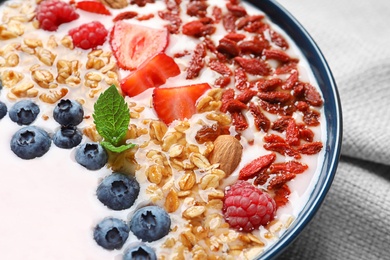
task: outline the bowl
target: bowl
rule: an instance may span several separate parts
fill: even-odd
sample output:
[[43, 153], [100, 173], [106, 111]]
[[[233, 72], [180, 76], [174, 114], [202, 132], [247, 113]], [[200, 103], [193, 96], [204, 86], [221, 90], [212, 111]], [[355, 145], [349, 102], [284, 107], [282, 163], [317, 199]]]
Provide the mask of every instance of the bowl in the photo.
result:
[[324, 109], [326, 118], [327, 130], [326, 143], [324, 144], [325, 150], [324, 160], [318, 180], [307, 203], [292, 224], [276, 243], [258, 257], [257, 259], [274, 259], [284, 251], [299, 235], [302, 231], [309, 223], [320, 207], [327, 193], [330, 188], [336, 172], [340, 155], [342, 140], [342, 113], [339, 95], [334, 78], [325, 58], [316, 43], [302, 25], [285, 8], [275, 1], [271, 0], [248, 0], [246, 1], [267, 14], [268, 18], [286, 32], [295, 42], [306, 58], [310, 66], [322, 92], [324, 100]]

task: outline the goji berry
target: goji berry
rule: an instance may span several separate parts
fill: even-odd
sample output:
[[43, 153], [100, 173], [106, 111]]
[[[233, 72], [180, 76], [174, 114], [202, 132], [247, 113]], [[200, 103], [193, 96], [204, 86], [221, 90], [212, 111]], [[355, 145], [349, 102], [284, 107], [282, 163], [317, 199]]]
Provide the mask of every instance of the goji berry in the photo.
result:
[[299, 138], [308, 142], [312, 142], [314, 138], [314, 132], [311, 130], [307, 128], [301, 128], [299, 131]]
[[269, 92], [259, 92], [257, 95], [259, 98], [270, 103], [284, 103], [288, 102], [292, 98], [291, 94], [287, 92], [277, 91], [271, 91]]
[[238, 94], [236, 99], [245, 104], [249, 102], [253, 97], [257, 95], [257, 91], [249, 89], [247, 89], [245, 90], [241, 93], [239, 95]]
[[292, 118], [291, 116], [283, 116], [277, 119], [277, 120], [273, 122], [272, 126], [272, 130], [282, 133], [283, 132], [286, 130], [289, 123]]
[[230, 83], [231, 82], [231, 78], [228, 76], [222, 76], [218, 78], [217, 78], [214, 83], [215, 88], [216, 87], [223, 88], [227, 87]]
[[153, 3], [156, 1], [152, 0], [131, 0], [130, 3], [130, 4], [134, 5], [135, 4], [139, 6], [139, 7], [143, 7], [148, 3]]
[[221, 104], [220, 110], [221, 112], [226, 113], [227, 111], [227, 107], [230, 100], [234, 99], [235, 93], [233, 89], [226, 89], [222, 94], [221, 100], [222, 106]]
[[229, 12], [231, 12], [234, 16], [238, 17], [242, 17], [246, 15], [247, 13], [244, 7], [236, 4], [231, 4], [233, 3], [229, 2], [226, 5], [226, 6]]
[[233, 74], [231, 70], [226, 64], [216, 60], [212, 60], [208, 65], [210, 68], [210, 69], [215, 71], [222, 75], [227, 76], [232, 76]]
[[126, 12], [122, 12], [115, 16], [115, 19], [114, 17], [113, 22], [119, 21], [122, 20], [131, 19], [137, 16], [138, 14], [137, 12], [133, 11], [124, 11]]
[[214, 33], [216, 29], [215, 26], [209, 24], [205, 24], [201, 22], [203, 21], [197, 20], [186, 23], [182, 27], [182, 33], [185, 35], [192, 36], [198, 38], [203, 36], [210, 35]]
[[286, 80], [283, 85], [282, 88], [286, 90], [290, 90], [293, 89], [294, 85], [297, 84], [299, 75], [297, 70], [293, 70], [290, 75]]
[[235, 69], [234, 73], [234, 77], [235, 83], [234, 81], [235, 87], [235, 88], [242, 91], [249, 88], [250, 86], [249, 82], [248, 81], [247, 76], [244, 70], [240, 67], [239, 67]]
[[222, 17], [222, 23], [224, 27], [227, 32], [231, 32], [235, 31], [235, 23], [237, 19], [237, 17], [231, 13], [230, 12], [226, 14]]
[[231, 114], [232, 118], [232, 122], [235, 127], [236, 131], [243, 131], [249, 127], [249, 126], [245, 117], [241, 112], [234, 112], [232, 113]]
[[317, 110], [312, 109], [308, 109], [304, 111], [303, 112], [303, 121], [306, 125], [311, 126], [317, 126], [320, 124], [319, 119], [321, 115]]
[[276, 68], [275, 70], [275, 74], [278, 75], [290, 73], [295, 70], [297, 70], [298, 61], [296, 60], [291, 60], [290, 62], [284, 63]]
[[227, 104], [226, 108], [228, 112], [232, 113], [233, 112], [240, 112], [242, 110], [247, 108], [246, 104], [245, 104], [240, 101], [236, 99], [232, 99], [228, 101]]
[[243, 54], [252, 54], [256, 56], [258, 56], [262, 55], [263, 50], [270, 47], [269, 41], [264, 38], [254, 37], [253, 40], [249, 40], [240, 42], [238, 45], [238, 46]]
[[167, 10], [169, 11], [158, 11], [158, 14], [160, 18], [164, 20], [169, 21], [169, 24], [165, 26], [171, 34], [177, 34], [182, 23], [182, 21], [178, 13], [176, 13], [172, 10]]
[[295, 106], [298, 110], [302, 112], [303, 111], [305, 111], [309, 109], [309, 104], [306, 103], [308, 102], [302, 101], [297, 101], [295, 104]]
[[257, 158], [253, 160], [248, 164], [243, 167], [239, 172], [239, 176], [238, 179], [241, 180], [247, 180], [252, 178], [256, 176], [269, 167], [276, 159], [276, 154], [274, 153], [269, 153], [271, 154], [264, 155]]
[[285, 172], [287, 173], [277, 174], [269, 181], [269, 183], [266, 189], [271, 190], [278, 189], [289, 181], [295, 178], [296, 176], [296, 174], [291, 172]]
[[302, 163], [297, 161], [287, 161], [289, 162], [275, 163], [274, 163], [270, 166], [269, 171], [271, 174], [274, 173], [289, 173], [287, 172], [298, 174], [302, 173], [306, 170], [308, 169], [308, 165]]
[[267, 169], [265, 169], [256, 176], [253, 183], [255, 185], [264, 185], [267, 181], [270, 176], [268, 173]]
[[194, 53], [189, 64], [188, 70], [187, 71], [187, 75], [186, 79], [193, 79], [197, 77], [198, 77], [200, 71], [204, 66], [204, 58], [206, 55], [206, 49], [204, 44], [202, 43], [198, 43], [194, 51]]
[[274, 59], [279, 61], [286, 62], [290, 60], [290, 56], [285, 52], [280, 50], [272, 49], [266, 49], [263, 51], [263, 55], [264, 55], [266, 59]]
[[250, 74], [264, 76], [269, 75], [271, 71], [267, 63], [259, 59], [253, 58], [234, 57], [236, 58], [234, 59], [246, 72]]
[[[144, 21], [149, 20], [153, 18], [154, 18], [154, 14], [152, 13], [148, 14], [147, 14], [139, 16], [136, 18], [138, 21]], [[168, 31], [171, 32], [171, 29], [168, 28]], [[175, 30], [177, 30], [176, 27]]]
[[289, 47], [289, 45], [285, 38], [277, 32], [273, 30], [270, 31], [271, 40], [273, 43], [283, 49], [288, 49]]
[[222, 38], [219, 42], [218, 47], [217, 45], [217, 50], [221, 53], [228, 55], [230, 57], [237, 57], [235, 56], [239, 55], [240, 51], [236, 42], [227, 38]]
[[255, 103], [250, 103], [249, 108], [250, 111], [254, 118], [254, 124], [257, 130], [260, 131], [262, 130], [267, 133], [270, 128], [271, 123], [270, 121], [264, 114], [261, 110], [259, 106], [254, 104]]
[[310, 155], [316, 154], [320, 152], [323, 146], [322, 142], [316, 141], [318, 142], [314, 142], [306, 143], [297, 148], [298, 152], [299, 152], [303, 154]]
[[313, 106], [319, 107], [323, 105], [323, 101], [321, 96], [314, 86], [313, 86], [310, 84], [305, 84], [304, 87], [304, 93], [305, 101], [309, 104]]
[[237, 29], [240, 30], [244, 28], [246, 26], [254, 22], [263, 20], [264, 19], [264, 15], [252, 15], [250, 16], [246, 16], [240, 19], [239, 20], [237, 23]]
[[192, 1], [187, 4], [187, 11], [186, 13], [190, 16], [195, 16], [202, 17], [206, 16], [207, 12], [208, 5], [206, 2], [202, 1]]
[[289, 200], [289, 196], [291, 193], [291, 192], [287, 184], [285, 184], [283, 185], [274, 191], [275, 194], [274, 199], [276, 204], [278, 208], [283, 206], [287, 204]]
[[214, 18], [214, 20], [216, 24], [220, 22], [222, 18], [222, 9], [220, 7], [216, 6], [214, 6], [212, 11], [212, 15]]
[[247, 35], [233, 32], [229, 32], [228, 34], [223, 37], [233, 41], [238, 42], [239, 42], [245, 39]]
[[286, 129], [286, 141], [289, 145], [294, 146], [298, 146], [300, 143], [299, 134], [299, 130], [294, 119], [292, 117], [289, 121], [289, 122]]
[[266, 91], [266, 92], [275, 90], [277, 88], [282, 85], [282, 80], [279, 78], [272, 78], [270, 79], [261, 79], [255, 82], [255, 87], [257, 87], [259, 91]]
[[269, 135], [265, 135], [263, 139], [265, 141], [263, 142], [270, 143], [286, 143], [285, 139], [282, 137], [278, 135], [274, 134], [267, 134]]
[[287, 155], [296, 159], [300, 159], [301, 157], [300, 153], [296, 150], [286, 143], [265, 143], [263, 147], [267, 150], [276, 152], [281, 154], [282, 155]]

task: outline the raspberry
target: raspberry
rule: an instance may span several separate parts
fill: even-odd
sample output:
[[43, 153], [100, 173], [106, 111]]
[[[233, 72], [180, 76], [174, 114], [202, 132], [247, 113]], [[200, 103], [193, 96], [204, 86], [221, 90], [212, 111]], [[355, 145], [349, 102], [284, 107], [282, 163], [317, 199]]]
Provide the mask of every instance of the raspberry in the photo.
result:
[[253, 230], [265, 225], [274, 218], [276, 210], [276, 204], [273, 198], [269, 194], [264, 192], [247, 182], [243, 181], [238, 181], [225, 191], [225, 195], [223, 209], [225, 220], [229, 223], [230, 227], [239, 231], [250, 232]]
[[40, 24], [40, 28], [49, 31], [56, 31], [59, 25], [65, 23], [70, 22], [79, 18], [79, 14], [76, 13], [75, 8], [71, 5], [67, 3], [61, 1], [55, 0], [47, 0], [41, 2], [38, 6], [36, 10], [36, 17]]
[[97, 21], [94, 21], [89, 23], [81, 25], [82, 26], [69, 30], [69, 34], [72, 38], [74, 46], [87, 50], [88, 49], [92, 49], [100, 45], [103, 45], [106, 39], [108, 32], [104, 26], [104, 25]]

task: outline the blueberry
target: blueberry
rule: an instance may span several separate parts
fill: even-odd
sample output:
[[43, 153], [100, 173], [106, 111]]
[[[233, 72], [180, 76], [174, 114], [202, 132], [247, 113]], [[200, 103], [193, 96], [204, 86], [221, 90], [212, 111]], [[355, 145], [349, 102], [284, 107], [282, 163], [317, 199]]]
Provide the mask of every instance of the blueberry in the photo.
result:
[[95, 227], [94, 232], [94, 238], [98, 245], [104, 248], [109, 250], [118, 249], [122, 248], [128, 237], [129, 233], [129, 226], [123, 221], [119, 219], [110, 217], [104, 219]]
[[130, 246], [128, 249], [126, 249], [124, 253], [123, 260], [157, 260], [157, 257], [155, 251], [150, 247], [144, 244], [138, 244]]
[[130, 208], [134, 203], [139, 194], [140, 188], [139, 184], [134, 177], [129, 177], [123, 174], [119, 173], [114, 173], [103, 179], [103, 180], [97, 189], [97, 196], [100, 201], [109, 208], [115, 210], [121, 210]]
[[0, 119], [4, 118], [4, 117], [7, 113], [7, 106], [5, 105], [6, 104], [0, 101]]
[[53, 114], [53, 116], [56, 121], [63, 126], [76, 126], [82, 122], [84, 115], [84, 111], [80, 103], [76, 101], [67, 99], [62, 99], [57, 105], [54, 109]]
[[74, 147], [80, 144], [82, 140], [82, 135], [78, 129], [76, 127], [72, 126], [63, 126], [54, 134], [53, 138], [53, 142], [57, 147], [62, 148], [69, 149]]
[[17, 156], [23, 159], [31, 159], [43, 156], [49, 149], [51, 145], [51, 140], [48, 134], [42, 129], [35, 126], [26, 126], [17, 131], [13, 136], [10, 143], [11, 149]]
[[135, 212], [130, 222], [130, 229], [137, 237], [143, 241], [151, 242], [159, 239], [163, 237], [169, 233], [171, 223], [171, 219], [166, 211], [160, 207], [156, 206], [147, 206], [139, 209]]
[[77, 148], [75, 156], [76, 161], [81, 165], [90, 170], [97, 170], [101, 168], [106, 164], [108, 160], [108, 156], [106, 151], [105, 150], [100, 144], [96, 143], [85, 143], [83, 144]]
[[37, 117], [40, 112], [38, 105], [33, 102], [29, 100], [21, 100], [13, 105], [9, 111], [9, 115], [10, 119], [20, 125], [28, 125], [32, 123]]

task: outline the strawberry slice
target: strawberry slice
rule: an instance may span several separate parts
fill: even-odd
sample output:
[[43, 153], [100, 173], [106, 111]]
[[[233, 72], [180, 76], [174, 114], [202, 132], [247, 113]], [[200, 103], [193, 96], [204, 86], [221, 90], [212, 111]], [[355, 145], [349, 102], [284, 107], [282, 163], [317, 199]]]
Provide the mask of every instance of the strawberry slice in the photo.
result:
[[84, 0], [86, 1], [80, 1], [76, 3], [76, 8], [89, 12], [106, 15], [111, 15], [111, 13], [106, 7], [104, 4], [98, 1], [88, 0]]
[[122, 20], [116, 22], [111, 33], [110, 42], [114, 55], [118, 62], [118, 66], [123, 69], [130, 70], [134, 70], [138, 68], [138, 66], [150, 58], [164, 51], [168, 45], [169, 37], [168, 31], [165, 29], [156, 29], [139, 25], [129, 23]]
[[196, 103], [200, 96], [202, 96], [207, 90], [212, 89], [208, 83], [199, 83], [201, 84], [196, 84], [178, 87], [166, 88], [155, 88], [153, 94], [153, 105], [158, 117], [165, 123], [168, 125], [175, 120], [182, 120], [191, 118], [196, 112]]
[[176, 63], [175, 63], [174, 59], [164, 53], [160, 53], [149, 60], [140, 65], [138, 69], [128, 75], [128, 76], [121, 80], [120, 85], [123, 92], [128, 96], [133, 97], [143, 92], [149, 88], [158, 87], [165, 83], [168, 78], [176, 76], [180, 73], [180, 69]]

